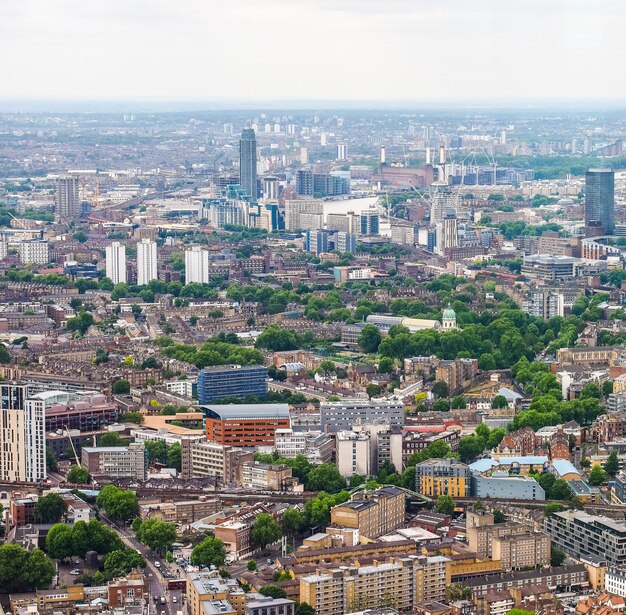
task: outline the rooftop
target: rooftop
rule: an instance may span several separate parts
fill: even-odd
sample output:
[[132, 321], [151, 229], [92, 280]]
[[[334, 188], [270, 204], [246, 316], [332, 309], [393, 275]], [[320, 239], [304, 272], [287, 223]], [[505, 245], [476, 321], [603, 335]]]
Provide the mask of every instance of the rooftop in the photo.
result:
[[218, 405], [209, 404], [198, 406], [207, 418], [211, 418], [224, 420], [237, 419], [263, 419], [270, 418], [289, 419], [289, 406], [285, 403], [277, 403], [275, 404], [238, 404]]

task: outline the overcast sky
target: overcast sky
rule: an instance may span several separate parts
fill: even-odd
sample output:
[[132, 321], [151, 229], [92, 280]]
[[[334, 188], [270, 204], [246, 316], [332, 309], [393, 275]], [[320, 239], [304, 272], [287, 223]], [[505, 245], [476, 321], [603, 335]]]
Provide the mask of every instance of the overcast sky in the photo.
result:
[[298, 0], [0, 0], [0, 99], [84, 99], [229, 100], [253, 101], [281, 99], [399, 101], [458, 100], [626, 99], [626, 80], [623, 75], [626, 55], [626, 1], [620, 0]]

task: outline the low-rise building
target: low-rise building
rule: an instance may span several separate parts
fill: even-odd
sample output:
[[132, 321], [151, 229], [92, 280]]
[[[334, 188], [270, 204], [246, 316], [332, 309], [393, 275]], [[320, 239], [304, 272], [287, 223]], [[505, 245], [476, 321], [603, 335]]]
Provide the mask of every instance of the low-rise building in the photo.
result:
[[280, 464], [270, 464], [253, 461], [245, 461], [242, 465], [242, 478], [241, 483], [244, 488], [265, 491], [303, 491], [303, 485], [300, 484], [297, 478], [292, 476], [292, 470], [289, 466]]
[[132, 443], [127, 447], [83, 447], [81, 453], [82, 464], [87, 468], [91, 476], [103, 475], [109, 478], [121, 478], [128, 477], [142, 480], [146, 479], [146, 468], [145, 447], [143, 443]]
[[468, 497], [470, 490], [470, 473], [467, 465], [451, 458], [429, 459], [416, 465], [416, 490], [423, 495], [434, 498], [444, 495], [455, 497]]
[[197, 500], [186, 500], [174, 502], [162, 502], [151, 504], [144, 504], [139, 506], [139, 514], [142, 519], [155, 519], [171, 523], [187, 525], [222, 510], [222, 504], [220, 500], [216, 498], [205, 498]]

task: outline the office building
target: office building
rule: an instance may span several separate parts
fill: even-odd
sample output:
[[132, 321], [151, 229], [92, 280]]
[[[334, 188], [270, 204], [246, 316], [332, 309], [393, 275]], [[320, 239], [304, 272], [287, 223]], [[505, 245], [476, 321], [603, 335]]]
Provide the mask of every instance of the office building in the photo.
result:
[[524, 257], [521, 269], [521, 273], [529, 277], [547, 281], [558, 281], [573, 278], [577, 273], [577, 268], [581, 264], [581, 260], [573, 257], [542, 255], [530, 255]]
[[350, 193], [350, 183], [348, 179], [337, 175], [321, 173], [314, 173], [309, 170], [299, 170], [296, 175], [296, 193], [299, 195], [321, 197], [338, 196]]
[[126, 248], [122, 243], [115, 241], [105, 248], [106, 256], [106, 276], [115, 284], [119, 284], [126, 283], [127, 279], [126, 260]]
[[552, 538], [553, 543], [569, 555], [578, 559], [589, 557], [594, 557], [606, 560], [612, 566], [623, 566], [626, 561], [626, 524], [603, 516], [594, 516], [582, 511], [576, 511], [572, 510], [555, 513], [544, 519], [544, 529]]
[[305, 455], [310, 462], [315, 464], [326, 463], [331, 460], [335, 449], [335, 440], [330, 436], [317, 431], [296, 431], [293, 429], [277, 429], [275, 435], [275, 449], [281, 458], [293, 459], [300, 454]]
[[192, 282], [205, 283], [209, 283], [209, 255], [208, 251], [196, 245], [185, 251], [185, 280], [187, 284]]
[[[297, 200], [287, 200], [285, 203], [285, 230], [292, 230], [312, 228], [314, 229], [321, 228], [323, 224], [323, 202], [316, 199], [299, 199]], [[302, 218], [309, 215], [316, 217], [313, 219], [307, 219], [304, 224]]]
[[336, 464], [340, 474], [346, 478], [349, 478], [356, 474], [363, 476], [369, 476], [377, 473], [373, 470], [372, 447], [371, 437], [368, 433], [348, 431], [339, 431], [336, 435]]
[[203, 368], [198, 374], [198, 397], [200, 404], [205, 404], [217, 399], [230, 398], [242, 398], [248, 395], [262, 397], [268, 393], [267, 368], [261, 365], [222, 365]]
[[331, 524], [334, 527], [358, 529], [360, 535], [371, 539], [388, 534], [404, 524], [405, 520], [405, 493], [401, 489], [391, 486], [385, 486], [369, 492], [360, 492], [353, 495], [350, 501], [336, 506], [331, 509]]
[[278, 177], [263, 177], [263, 198], [266, 200], [274, 201], [278, 200], [279, 196], [279, 191], [280, 185]]
[[416, 465], [416, 490], [423, 495], [437, 499], [441, 495], [447, 495], [453, 497], [468, 497], [470, 490], [470, 471], [467, 465], [451, 458], [429, 459]]
[[335, 232], [335, 247], [334, 249], [341, 253], [355, 253], [356, 249], [357, 239], [356, 234], [352, 233], [344, 232]]
[[480, 498], [492, 498], [496, 499], [501, 498], [527, 500], [545, 500], [545, 491], [541, 486], [534, 478], [526, 476], [511, 476], [506, 472], [495, 472], [490, 476], [482, 476], [478, 473], [474, 473], [471, 477], [471, 495]]
[[56, 198], [56, 214], [62, 222], [70, 221], [78, 219], [81, 214], [81, 202], [79, 196], [79, 178], [72, 176], [68, 176], [57, 179]]
[[27, 403], [28, 393], [28, 386], [24, 384], [10, 384], [0, 383], [0, 479], [4, 482], [38, 482], [46, 479], [45, 446], [45, 419], [44, 410], [39, 405]]
[[244, 488], [248, 489], [264, 491], [299, 491], [303, 490], [303, 486], [299, 484], [298, 479], [292, 476], [292, 470], [289, 466], [281, 464], [269, 464], [251, 460], [243, 462], [241, 468], [241, 479], [240, 483]]
[[306, 251], [318, 255], [321, 253], [327, 253], [330, 249], [330, 234], [331, 232], [325, 229], [318, 229], [316, 230], [307, 230], [305, 240]]
[[25, 264], [46, 265], [49, 261], [49, 246], [48, 241], [42, 240], [28, 240], [19, 242], [19, 257], [21, 263]]
[[348, 155], [348, 145], [345, 143], [338, 143], [337, 146], [337, 160], [340, 161], [344, 161], [347, 159]]
[[360, 236], [375, 236], [379, 235], [380, 229], [380, 216], [378, 210], [364, 210], [359, 215], [359, 226], [358, 231]]
[[208, 405], [200, 406], [200, 410], [204, 412], [205, 418], [207, 440], [221, 444], [239, 447], [249, 447], [273, 445], [275, 441], [275, 433], [277, 429], [287, 429], [291, 428], [288, 405], [280, 403], [275, 404], [264, 404], [242, 405], [235, 404], [221, 405]]
[[337, 432], [343, 430], [351, 430], [355, 424], [371, 424], [382, 423], [391, 427], [404, 425], [404, 410], [402, 402], [382, 400], [370, 401], [358, 399], [346, 399], [338, 401], [323, 401], [320, 406], [322, 432]]
[[240, 165], [240, 184], [246, 194], [250, 196], [251, 202], [256, 202], [258, 194], [257, 183], [257, 162], [256, 135], [254, 130], [250, 128], [243, 129], [239, 143]]
[[587, 171], [585, 177], [585, 197], [584, 216], [587, 235], [608, 235], [613, 234], [615, 225], [614, 218], [615, 203], [614, 196], [614, 172], [608, 168], [592, 168]]
[[455, 213], [445, 211], [442, 222], [438, 225], [437, 240], [437, 249], [438, 253], [443, 255], [446, 249], [459, 247], [458, 225], [458, 221]]
[[89, 470], [90, 475], [101, 475], [111, 478], [122, 478], [127, 477], [145, 481], [146, 473], [145, 447], [144, 442], [132, 443], [127, 446], [111, 447], [82, 447], [81, 456], [82, 465]]
[[143, 504], [139, 505], [139, 516], [143, 519], [155, 519], [166, 522], [187, 525], [223, 510], [222, 509], [221, 501], [217, 498], [208, 498], [202, 496], [197, 500], [189, 500]]
[[157, 243], [148, 239], [142, 239], [137, 245], [137, 285], [142, 286], [147, 285], [150, 281], [158, 279], [157, 272]]

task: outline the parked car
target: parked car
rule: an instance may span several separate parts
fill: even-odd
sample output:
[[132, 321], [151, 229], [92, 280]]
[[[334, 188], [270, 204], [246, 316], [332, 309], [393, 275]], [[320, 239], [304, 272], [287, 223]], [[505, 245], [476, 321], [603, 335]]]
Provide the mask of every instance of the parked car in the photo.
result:
[[70, 574], [76, 576], [80, 575], [81, 573], [80, 569], [74, 569], [70, 571]]

